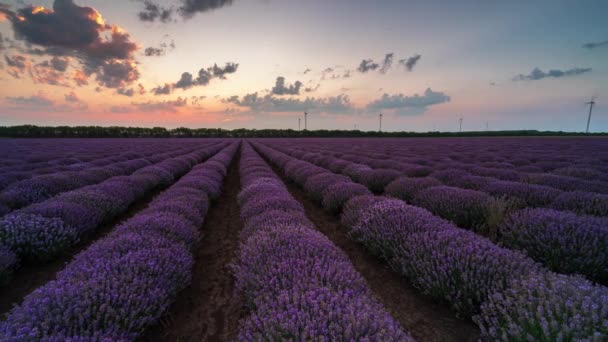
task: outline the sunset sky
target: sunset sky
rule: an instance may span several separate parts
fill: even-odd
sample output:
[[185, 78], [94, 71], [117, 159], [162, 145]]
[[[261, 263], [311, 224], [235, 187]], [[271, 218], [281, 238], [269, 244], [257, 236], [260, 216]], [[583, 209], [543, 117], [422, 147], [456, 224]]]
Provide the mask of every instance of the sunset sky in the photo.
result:
[[608, 0], [423, 1], [301, 0], [53, 0], [0, 1], [0, 125], [32, 124], [45, 125], [96, 125], [246, 128], [297, 128], [304, 111], [309, 112], [309, 129], [378, 129], [378, 113], [384, 113], [384, 130], [396, 131], [458, 130], [458, 120], [463, 117], [463, 130], [522, 129], [584, 131], [590, 97], [595, 96], [597, 101], [592, 120], [592, 131], [608, 131]]

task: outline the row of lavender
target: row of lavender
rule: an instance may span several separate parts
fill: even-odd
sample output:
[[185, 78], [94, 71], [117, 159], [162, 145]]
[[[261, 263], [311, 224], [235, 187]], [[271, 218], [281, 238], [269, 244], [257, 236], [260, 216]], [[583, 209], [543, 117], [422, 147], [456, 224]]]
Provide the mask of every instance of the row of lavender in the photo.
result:
[[39, 288], [26, 297], [21, 305], [14, 307], [4, 321], [0, 322], [0, 341], [28, 341], [37, 340], [60, 341], [120, 341], [135, 340], [147, 327], [156, 322], [166, 312], [178, 293], [191, 282], [193, 259], [192, 253], [200, 238], [199, 228], [203, 223], [209, 204], [209, 200], [218, 196], [229, 165], [238, 148], [239, 143], [233, 143], [202, 164], [198, 165], [167, 190], [154, 199], [146, 209], [115, 228], [112, 233], [80, 253], [57, 275], [57, 279]]
[[374, 196], [366, 187], [307, 162], [299, 160], [259, 143], [253, 143], [259, 152], [285, 172], [286, 177], [302, 187], [326, 209], [342, 213], [341, 219], [354, 238], [373, 253], [383, 258], [393, 270], [409, 279], [423, 294], [446, 302], [460, 315], [473, 318], [480, 327], [483, 340], [599, 340], [608, 338], [608, 289], [594, 284], [580, 277], [555, 274], [541, 267], [523, 254], [497, 246], [487, 239], [471, 232], [457, 227], [422, 208], [411, 206], [400, 200]]
[[[518, 172], [508, 168], [508, 163], [504, 162], [495, 164], [496, 168], [484, 167], [473, 164], [465, 164], [451, 160], [436, 162], [429, 165], [422, 165], [400, 162], [395, 158], [381, 154], [358, 151], [356, 155], [344, 151], [340, 151], [343, 147], [336, 145], [334, 149], [321, 151], [324, 157], [334, 157], [358, 164], [363, 164], [375, 169], [386, 178], [391, 176], [389, 170], [396, 170], [409, 177], [419, 177], [432, 176], [447, 185], [474, 190], [481, 190], [496, 196], [505, 196], [519, 201], [521, 205], [539, 207], [552, 205], [560, 209], [565, 209], [591, 215], [608, 216], [608, 165], [593, 170], [575, 165], [558, 169], [564, 171], [559, 174], [542, 173]], [[320, 151], [318, 147], [310, 147], [304, 150], [296, 144], [292, 146], [299, 159], [311, 151]], [[418, 159], [419, 163], [430, 164]], [[569, 170], [568, 176], [564, 170]]]
[[276, 341], [280, 340], [313, 341], [412, 341], [411, 337], [407, 335], [374, 298], [361, 275], [357, 273], [345, 254], [323, 235], [315, 230], [313, 225], [307, 218], [301, 205], [289, 193], [281, 181], [252, 148], [247, 143], [243, 146], [240, 167], [242, 189], [237, 198], [244, 226], [241, 236], [240, 256], [233, 268], [235, 274], [237, 291], [245, 298], [250, 313], [241, 323], [238, 339], [244, 341]]
[[608, 180], [608, 140], [600, 138], [595, 139], [581, 138], [464, 138], [461, 139], [299, 139], [294, 146], [336, 152], [353, 157], [374, 158], [378, 163], [397, 162], [411, 166], [426, 167], [427, 172], [442, 168], [470, 168], [477, 167], [480, 172], [503, 172], [502, 177], [514, 177], [513, 170], [525, 173], [547, 173], [591, 180]]
[[[586, 213], [608, 214], [608, 196], [576, 192], [559, 194], [559, 190], [542, 186], [496, 180], [487, 184], [486, 192], [443, 185], [439, 179], [450, 184], [461, 182], [466, 176], [449, 170], [435, 172], [429, 176], [416, 178], [405, 176], [399, 171], [391, 169], [373, 169], [368, 166], [316, 153], [305, 153], [301, 158], [328, 169], [346, 175], [377, 193], [384, 193], [425, 209], [462, 227], [492, 238], [510, 248], [524, 251], [531, 257], [557, 272], [569, 274], [580, 274], [603, 284], [608, 284], [608, 217], [585, 216]], [[542, 198], [547, 205], [554, 197], [553, 209], [527, 208], [540, 206]], [[579, 215], [564, 210], [577, 208], [586, 209]], [[299, 154], [294, 150], [284, 148], [280, 149], [292, 155]], [[596, 210], [605, 207], [604, 212]]]
[[0, 142], [0, 146], [5, 146], [6, 150], [2, 149], [3, 162], [15, 162], [9, 166], [0, 167], [0, 190], [6, 188], [9, 184], [32, 177], [64, 171], [80, 171], [88, 168], [104, 166], [113, 163], [146, 157], [157, 153], [176, 151], [185, 147], [196, 147], [197, 141], [187, 141], [182, 143], [170, 142], [161, 144], [157, 141], [139, 141], [135, 143], [122, 140], [56, 140], [44, 139], [42, 140], [4, 140]]
[[100, 182], [111, 177], [130, 174], [137, 170], [150, 165], [200, 149], [201, 145], [178, 149], [170, 152], [156, 153], [153, 152], [145, 158], [136, 158], [108, 164], [100, 167], [92, 167], [77, 171], [61, 171], [39, 176], [36, 176], [10, 184], [7, 188], [0, 193], [0, 215], [8, 213], [13, 210], [46, 200], [58, 194], [75, 189]]
[[143, 168], [128, 176], [116, 176], [100, 183], [61, 194], [48, 200], [11, 213], [0, 219], [0, 284], [7, 283], [11, 275], [19, 265], [19, 260], [30, 262], [43, 262], [52, 260], [64, 253], [79, 242], [84, 237], [98, 229], [101, 225], [110, 221], [126, 211], [134, 203], [143, 198], [155, 189], [168, 187], [197, 164], [213, 155], [226, 146], [226, 142], [205, 147], [177, 157], [166, 159], [158, 163]]

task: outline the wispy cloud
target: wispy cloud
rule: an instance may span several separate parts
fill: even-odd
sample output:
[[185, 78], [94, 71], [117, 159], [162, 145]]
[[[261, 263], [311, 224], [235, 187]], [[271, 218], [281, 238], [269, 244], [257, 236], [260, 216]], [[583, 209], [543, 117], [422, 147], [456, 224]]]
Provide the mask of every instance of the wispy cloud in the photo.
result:
[[576, 68], [571, 68], [573, 69], [563, 70], [553, 69], [545, 72], [538, 68], [534, 68], [530, 73], [526, 75], [522, 74], [518, 75], [513, 78], [514, 81], [532, 81], [539, 80], [547, 78], [557, 78], [573, 76], [579, 75], [593, 71], [591, 68]]
[[582, 47], [586, 49], [593, 49], [603, 47], [608, 47], [608, 39], [607, 41], [597, 42], [593, 42], [584, 44]]

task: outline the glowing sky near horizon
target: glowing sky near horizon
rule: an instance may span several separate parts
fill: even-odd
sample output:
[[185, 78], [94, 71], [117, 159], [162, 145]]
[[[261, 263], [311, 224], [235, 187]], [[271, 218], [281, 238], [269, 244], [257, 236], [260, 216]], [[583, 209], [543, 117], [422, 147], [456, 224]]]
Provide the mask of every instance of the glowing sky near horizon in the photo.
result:
[[[445, 1], [281, 0], [130, 0], [50, 0], [0, 1], [0, 124], [74, 125], [251, 128], [296, 128], [304, 110], [309, 112], [309, 129], [378, 129], [378, 113], [384, 113], [384, 130], [428, 131], [434, 129], [445, 131], [458, 130], [458, 120], [464, 117], [464, 130], [503, 129], [524, 129], [584, 131], [588, 108], [585, 104], [595, 95], [596, 99], [591, 131], [608, 131], [608, 37], [608, 2], [601, 0], [484, 1], [480, 0]], [[165, 9], [169, 11], [164, 21], [159, 17]]]

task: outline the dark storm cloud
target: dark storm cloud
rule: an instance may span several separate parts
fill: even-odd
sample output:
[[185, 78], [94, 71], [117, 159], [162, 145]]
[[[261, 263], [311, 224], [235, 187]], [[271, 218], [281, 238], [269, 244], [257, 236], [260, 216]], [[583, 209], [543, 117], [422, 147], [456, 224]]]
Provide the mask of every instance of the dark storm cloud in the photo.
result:
[[434, 92], [431, 88], [427, 88], [423, 95], [416, 94], [412, 96], [407, 96], [403, 94], [390, 95], [385, 93], [382, 97], [368, 104], [366, 108], [370, 111], [387, 110], [394, 110], [396, 114], [419, 114], [424, 112], [430, 106], [443, 103], [450, 101], [450, 97], [442, 92]]
[[362, 60], [357, 69], [358, 71], [362, 73], [366, 73], [370, 71], [374, 71], [380, 67], [380, 65], [376, 63], [371, 59], [366, 59], [368, 60]]
[[271, 90], [271, 93], [277, 95], [300, 95], [300, 90], [303, 84], [302, 82], [298, 81], [291, 85], [286, 85], [284, 77], [279, 76], [276, 80], [275, 85]]
[[403, 59], [399, 61], [399, 64], [403, 65], [406, 69], [406, 70], [410, 72], [413, 71], [414, 68], [422, 56], [418, 54], [415, 55], [406, 59]]
[[380, 72], [384, 74], [385, 73], [392, 67], [392, 65], [394, 57], [394, 53], [387, 53], [385, 56], [382, 66], [380, 69]]
[[527, 76], [522, 74], [518, 75], [513, 78], [514, 81], [531, 81], [540, 80], [546, 78], [558, 78], [578, 75], [591, 72], [593, 70], [590, 68], [574, 68], [566, 70], [562, 70], [554, 69], [545, 72], [538, 68], [534, 68]]
[[[133, 54], [138, 48], [137, 44], [132, 41], [129, 34], [116, 26], [106, 24], [100, 14], [94, 8], [77, 6], [72, 0], [55, 0], [52, 9], [29, 6], [14, 11], [6, 7], [0, 7], [0, 13], [4, 14], [10, 21], [14, 30], [16, 38], [36, 47], [29, 48], [28, 52], [38, 55], [50, 55], [60, 57], [72, 56], [79, 61], [83, 68], [82, 72], [88, 76], [95, 74], [100, 85], [115, 88], [122, 87], [136, 80], [139, 76]], [[125, 78], [119, 78], [121, 74]]]
[[583, 45], [583, 48], [589, 49], [591, 50], [597, 48], [604, 47], [608, 47], [608, 39], [607, 41], [597, 42], [588, 43]]

